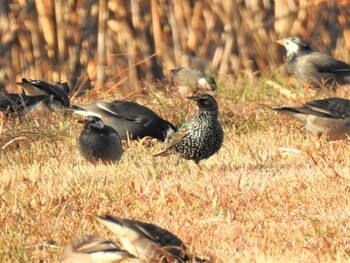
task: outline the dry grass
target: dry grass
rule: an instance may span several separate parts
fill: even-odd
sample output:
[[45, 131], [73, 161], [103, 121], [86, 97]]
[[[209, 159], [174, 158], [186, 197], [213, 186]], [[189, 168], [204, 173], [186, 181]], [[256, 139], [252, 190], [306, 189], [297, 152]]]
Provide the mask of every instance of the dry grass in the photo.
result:
[[[300, 124], [273, 113], [257, 104], [264, 103], [272, 105], [295, 104], [311, 99], [308, 95], [300, 99], [292, 99], [282, 96], [262, 80], [248, 81], [235, 80], [229, 77], [221, 77], [218, 99], [225, 136], [224, 145], [218, 154], [201, 164], [201, 170], [192, 162], [178, 160], [175, 156], [154, 158], [151, 154], [160, 149], [161, 144], [157, 142], [131, 142], [120, 163], [113, 165], [91, 165], [80, 156], [76, 146], [76, 139], [81, 128], [76, 122], [76, 116], [53, 113], [43, 118], [37, 115], [28, 118], [19, 123], [5, 123], [2, 129], [1, 146], [17, 137], [26, 137], [10, 144], [0, 152], [0, 226], [0, 257], [2, 262], [58, 262], [64, 246], [74, 236], [84, 233], [93, 233], [113, 239], [113, 234], [91, 218], [90, 214], [109, 214], [146, 221], [168, 229], [183, 240], [194, 254], [210, 256], [214, 262], [343, 262], [350, 259], [350, 214], [349, 205], [350, 173], [349, 142], [345, 141], [317, 144], [313, 137], [302, 129]], [[171, 100], [162, 93], [153, 93], [141, 101], [177, 124], [195, 111], [195, 107], [186, 108], [188, 103], [173, 96]], [[278, 150], [281, 146], [299, 151]]]

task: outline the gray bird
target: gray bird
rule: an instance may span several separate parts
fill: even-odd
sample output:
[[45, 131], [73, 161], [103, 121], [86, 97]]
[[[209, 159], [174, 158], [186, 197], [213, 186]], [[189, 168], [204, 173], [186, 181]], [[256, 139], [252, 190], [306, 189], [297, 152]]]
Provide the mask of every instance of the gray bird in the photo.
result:
[[163, 141], [167, 138], [172, 136], [177, 130], [172, 124], [158, 116], [157, 114], [150, 109], [134, 102], [118, 100], [115, 100], [110, 102], [106, 101], [98, 101], [95, 103], [83, 105], [74, 105], [70, 108], [74, 113], [85, 116], [90, 115], [99, 117], [106, 124], [114, 128], [118, 133], [122, 140], [126, 140], [128, 136], [132, 139], [141, 139], [147, 136]]
[[311, 101], [297, 107], [291, 107], [271, 108], [275, 111], [291, 116], [303, 122], [304, 122], [305, 128], [319, 137], [322, 135], [329, 140], [347, 139], [350, 135], [350, 100], [339, 98], [328, 98], [326, 99]]
[[214, 92], [217, 88], [217, 86], [214, 78], [205, 72], [199, 69], [195, 68], [187, 68], [179, 67], [181, 68], [171, 69], [171, 85], [177, 88], [181, 96], [186, 97], [190, 95], [196, 94], [201, 91], [206, 93], [209, 92]]
[[218, 106], [216, 101], [210, 94], [204, 94], [187, 98], [196, 101], [200, 111], [191, 119], [185, 122], [183, 126], [179, 130], [169, 141], [164, 150], [154, 155], [155, 156], [167, 156], [168, 154], [175, 153], [180, 154], [183, 159], [194, 160], [197, 165], [199, 161], [208, 158], [217, 152], [221, 147], [223, 142], [224, 136], [223, 130], [218, 120]]
[[91, 162], [95, 162], [100, 160], [104, 162], [110, 162], [117, 161], [121, 159], [123, 153], [121, 141], [118, 134], [116, 130], [109, 126], [104, 124], [101, 119], [95, 116], [87, 116], [78, 122], [84, 123], [84, 128], [81, 133], [79, 137], [79, 148], [80, 152], [84, 158]]
[[287, 69], [289, 74], [292, 75], [303, 84], [305, 84], [315, 88], [320, 88], [324, 86], [335, 90], [337, 84], [342, 85], [350, 83], [350, 65], [344, 62], [337, 60], [329, 55], [315, 51], [306, 43], [297, 37], [289, 37], [281, 40], [277, 40], [276, 43], [285, 47], [287, 51]]
[[29, 96], [22, 94], [24, 95], [18, 94], [7, 94], [0, 96], [0, 111], [3, 112], [6, 117], [22, 117], [26, 114], [30, 112], [37, 106], [42, 103], [47, 104], [50, 100], [50, 96], [46, 95]]
[[[187, 253], [185, 244], [180, 239], [170, 232], [155, 225], [139, 221], [109, 216], [95, 216], [96, 219], [110, 229], [119, 239], [124, 248], [139, 259], [142, 262], [161, 262], [165, 263], [169, 262], [188, 262], [191, 258]], [[195, 257], [192, 258], [197, 262], [202, 262], [205, 260]]]
[[60, 83], [62, 82], [57, 82], [49, 83], [44, 81], [38, 80], [28, 80], [22, 77], [22, 82], [18, 82], [16, 83], [22, 87], [26, 95], [31, 95], [29, 96], [38, 95], [51, 95], [53, 99], [51, 106], [55, 109], [56, 108], [64, 108], [70, 106], [69, 95], [69, 87], [66, 82]]
[[119, 249], [116, 244], [101, 237], [93, 235], [83, 235], [75, 238], [66, 246], [63, 252], [62, 257], [62, 263], [98, 263], [96, 262], [104, 263], [110, 263], [125, 262], [126, 259], [134, 259], [133, 263], [134, 262], [139, 262], [135, 257], [127, 251]]

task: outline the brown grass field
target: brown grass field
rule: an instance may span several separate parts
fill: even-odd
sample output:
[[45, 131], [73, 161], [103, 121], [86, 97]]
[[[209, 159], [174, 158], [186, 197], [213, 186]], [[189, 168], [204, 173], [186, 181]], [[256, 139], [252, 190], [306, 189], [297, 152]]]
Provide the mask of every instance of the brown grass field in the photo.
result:
[[[219, 153], [202, 162], [198, 168], [193, 161], [178, 160], [177, 156], [155, 157], [151, 156], [163, 147], [159, 142], [147, 140], [129, 143], [119, 164], [108, 165], [87, 163], [80, 155], [77, 146], [77, 138], [82, 127], [77, 121], [79, 117], [58, 112], [42, 115], [34, 114], [20, 121], [4, 122], [1, 127], [0, 176], [0, 262], [59, 262], [63, 248], [72, 238], [83, 233], [101, 235], [117, 242], [111, 233], [90, 216], [94, 214], [107, 214], [141, 220], [166, 228], [182, 239], [188, 246], [192, 254], [209, 257], [214, 262], [345, 262], [350, 260], [350, 172], [349, 141], [319, 142], [310, 134], [303, 129], [302, 124], [273, 112], [258, 104], [263, 103], [273, 106], [296, 105], [317, 97], [303, 91], [288, 89], [291, 95], [284, 95], [266, 83], [266, 79], [254, 80], [236, 80], [229, 76], [218, 76], [219, 89], [216, 95], [225, 134], [224, 144]], [[136, 101], [148, 106], [170, 121], [178, 125], [197, 111], [196, 106], [174, 95], [155, 91], [149, 86], [148, 95]], [[318, 98], [330, 96], [326, 94], [318, 94]]]

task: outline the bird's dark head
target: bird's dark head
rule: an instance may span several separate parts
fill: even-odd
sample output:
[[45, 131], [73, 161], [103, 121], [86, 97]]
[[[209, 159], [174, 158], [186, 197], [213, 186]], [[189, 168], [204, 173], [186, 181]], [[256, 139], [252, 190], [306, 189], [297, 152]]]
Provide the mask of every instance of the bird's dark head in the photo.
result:
[[296, 54], [299, 52], [308, 51], [312, 51], [312, 50], [309, 45], [300, 38], [298, 37], [290, 37], [282, 39], [281, 39], [274, 42], [285, 47], [287, 51], [287, 56], [291, 55], [292, 54]]
[[104, 124], [100, 118], [95, 116], [87, 116], [78, 121], [79, 123], [83, 123], [85, 127], [85, 128], [90, 129], [92, 129], [91, 128], [100, 130], [104, 129], [105, 125]]
[[200, 111], [206, 111], [213, 112], [217, 114], [218, 112], [218, 106], [216, 101], [211, 95], [207, 94], [201, 94], [203, 95], [192, 96], [187, 98], [196, 101]]

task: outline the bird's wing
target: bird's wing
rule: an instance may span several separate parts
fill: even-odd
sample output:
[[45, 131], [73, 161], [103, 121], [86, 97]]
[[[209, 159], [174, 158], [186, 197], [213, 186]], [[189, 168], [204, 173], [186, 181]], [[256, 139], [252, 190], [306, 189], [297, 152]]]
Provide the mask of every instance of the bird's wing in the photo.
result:
[[345, 118], [350, 116], [350, 100], [339, 98], [327, 98], [329, 99], [317, 100], [311, 101], [306, 103], [305, 106], [309, 108], [314, 112], [316, 112], [322, 116], [320, 117], [341, 118]]
[[178, 143], [182, 140], [186, 138], [190, 133], [188, 130], [184, 129], [177, 131], [174, 135], [169, 141], [166, 146], [163, 150], [153, 155], [154, 156], [166, 156], [168, 151], [172, 148]]
[[126, 120], [132, 122], [144, 122], [146, 127], [157, 115], [153, 112], [153, 111], [144, 106], [140, 105], [139, 104], [127, 101], [116, 100], [111, 102], [101, 101], [96, 103], [97, 106], [110, 114], [114, 115], [115, 116]]
[[22, 82], [17, 82], [18, 85], [22, 86], [24, 90], [27, 95], [51, 95], [56, 99], [60, 101], [65, 107], [69, 107], [69, 102], [68, 93], [66, 93], [65, 89], [66, 88], [62, 86], [57, 84], [51, 84], [47, 82], [38, 80], [32, 80], [28, 81], [27, 79], [23, 78], [22, 77]]
[[350, 75], [350, 65], [346, 63], [339, 60], [334, 59], [332, 56], [322, 53], [318, 52], [312, 52], [308, 54], [303, 56], [298, 59], [298, 63], [302, 69], [303, 65], [311, 65], [316, 69], [318, 73], [345, 73], [343, 74], [349, 73]]

